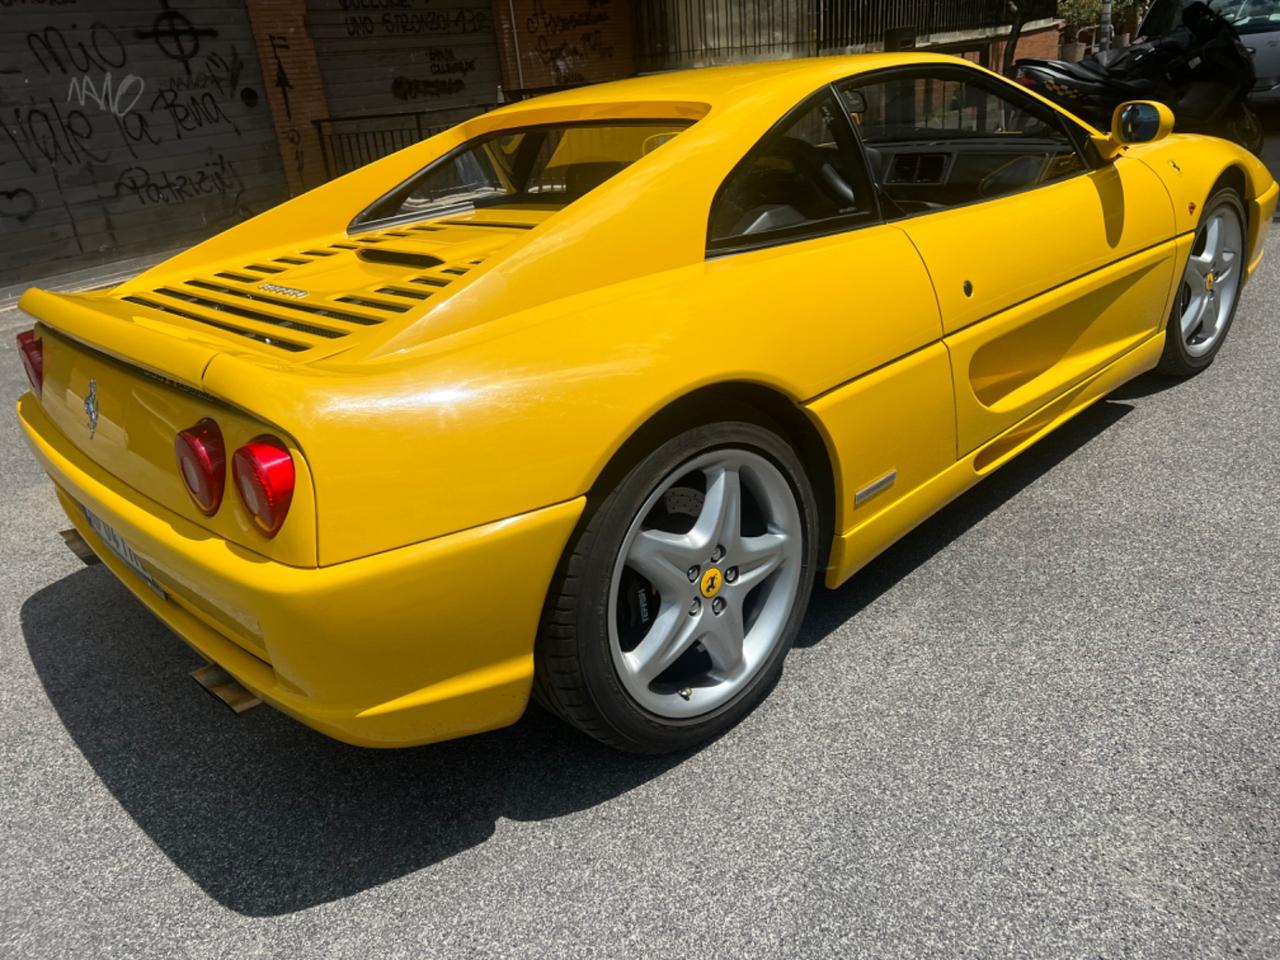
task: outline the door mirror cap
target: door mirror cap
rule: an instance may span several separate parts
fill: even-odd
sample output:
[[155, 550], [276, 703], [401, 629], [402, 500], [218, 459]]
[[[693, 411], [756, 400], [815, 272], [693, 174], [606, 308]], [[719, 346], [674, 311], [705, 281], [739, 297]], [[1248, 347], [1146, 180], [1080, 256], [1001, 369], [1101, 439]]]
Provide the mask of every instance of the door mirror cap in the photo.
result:
[[1167, 137], [1174, 127], [1174, 116], [1169, 107], [1156, 101], [1126, 101], [1113, 110], [1110, 134], [1104, 137], [1094, 137], [1094, 142], [1104, 159], [1110, 160], [1121, 153], [1126, 145], [1153, 142]]
[[1119, 105], [1114, 111], [1112, 116], [1111, 137], [1122, 144], [1143, 143], [1152, 142], [1167, 137], [1174, 127], [1174, 115], [1167, 105], [1154, 101], [1129, 101]]

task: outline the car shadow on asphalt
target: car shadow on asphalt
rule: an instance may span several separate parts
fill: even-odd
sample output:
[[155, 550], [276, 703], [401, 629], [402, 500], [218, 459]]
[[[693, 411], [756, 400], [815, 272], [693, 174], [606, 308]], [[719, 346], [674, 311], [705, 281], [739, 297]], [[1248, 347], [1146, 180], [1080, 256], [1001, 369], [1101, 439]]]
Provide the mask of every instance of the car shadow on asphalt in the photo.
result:
[[1155, 395], [1172, 389], [1185, 382], [1182, 378], [1166, 375], [1152, 371], [1136, 378], [1122, 385], [1110, 394], [1109, 399], [1113, 401], [1122, 401], [1142, 398]]
[[22, 627], [34, 666], [64, 726], [107, 789], [152, 841], [206, 893], [228, 908], [249, 916], [278, 916], [348, 896], [404, 876], [481, 844], [494, 833], [498, 820], [537, 821], [563, 816], [602, 803], [654, 778], [683, 758], [628, 756], [603, 747], [535, 707], [513, 728], [413, 750], [382, 751], [350, 747], [319, 734], [265, 706], [236, 717], [186, 675], [203, 663], [99, 566], [75, 572], [32, 595], [21, 608]]
[[[104, 785], [151, 840], [207, 894], [231, 910], [250, 916], [277, 916], [352, 895], [477, 847], [494, 833], [498, 820], [536, 821], [563, 816], [606, 802], [664, 773], [688, 754], [658, 758], [624, 755], [602, 747], [534, 707], [513, 727], [467, 739], [401, 751], [363, 750], [335, 742], [263, 706], [236, 718], [185, 675], [203, 662], [146, 611], [101, 566], [75, 572], [32, 595], [21, 608], [21, 624], [35, 669], [65, 727]], [[839, 591], [817, 591], [798, 644], [814, 645], [955, 538], [1133, 409], [1106, 401], [1089, 409], [897, 543]]]

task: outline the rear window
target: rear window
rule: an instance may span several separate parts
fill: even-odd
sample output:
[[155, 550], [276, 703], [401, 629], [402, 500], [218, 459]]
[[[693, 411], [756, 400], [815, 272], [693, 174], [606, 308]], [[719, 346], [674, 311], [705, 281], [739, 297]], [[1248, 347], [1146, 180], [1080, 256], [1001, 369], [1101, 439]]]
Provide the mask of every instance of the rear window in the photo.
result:
[[416, 219], [470, 209], [534, 205], [564, 206], [579, 198], [678, 134], [693, 122], [685, 120], [606, 121], [513, 128], [476, 138], [442, 157], [372, 205], [352, 223], [359, 227], [373, 222]]

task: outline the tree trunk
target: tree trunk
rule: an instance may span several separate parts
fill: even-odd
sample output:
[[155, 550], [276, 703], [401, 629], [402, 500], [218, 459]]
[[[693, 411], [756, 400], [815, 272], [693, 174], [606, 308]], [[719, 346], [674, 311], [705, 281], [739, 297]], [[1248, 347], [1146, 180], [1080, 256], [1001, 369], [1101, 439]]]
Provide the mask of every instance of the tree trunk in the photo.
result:
[[1012, 77], [1014, 73], [1017, 47], [1022, 27], [1025, 20], [1024, 0], [1009, 0], [1008, 4], [1012, 17], [1010, 32], [1004, 47], [1001, 72], [1008, 77]]

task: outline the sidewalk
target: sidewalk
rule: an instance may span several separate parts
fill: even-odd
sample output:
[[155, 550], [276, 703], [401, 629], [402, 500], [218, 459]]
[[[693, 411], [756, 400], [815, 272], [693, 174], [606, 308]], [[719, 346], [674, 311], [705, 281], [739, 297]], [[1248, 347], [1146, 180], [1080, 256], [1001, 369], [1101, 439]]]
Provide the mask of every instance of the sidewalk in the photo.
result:
[[79, 270], [40, 277], [34, 276], [27, 280], [0, 287], [0, 329], [17, 322], [20, 316], [16, 309], [17, 302], [26, 289], [36, 286], [53, 291], [84, 290], [115, 285], [178, 253], [179, 249], [163, 251], [100, 264]]

